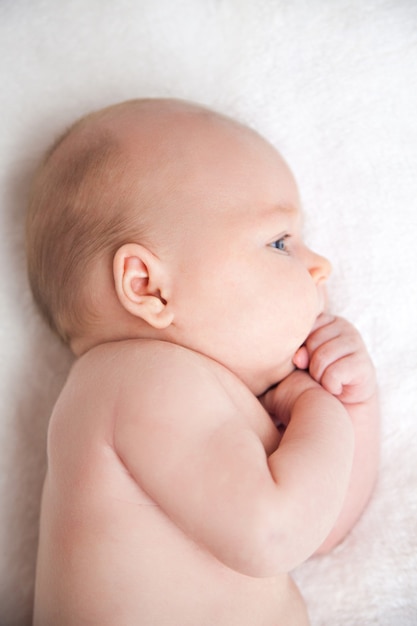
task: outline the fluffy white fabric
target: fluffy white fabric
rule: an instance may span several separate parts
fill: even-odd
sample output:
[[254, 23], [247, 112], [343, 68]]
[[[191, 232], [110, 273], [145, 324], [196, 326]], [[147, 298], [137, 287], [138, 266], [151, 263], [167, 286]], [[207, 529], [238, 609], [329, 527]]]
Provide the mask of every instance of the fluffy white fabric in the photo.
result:
[[353, 320], [367, 341], [379, 373], [383, 416], [381, 466], [377, 488], [366, 512], [345, 542], [326, 558], [312, 559], [294, 573], [308, 604], [313, 626], [351, 626], [355, 625], [410, 626], [417, 624], [417, 375], [417, 242], [417, 4], [412, 0], [143, 0], [3, 0], [0, 5], [1, 111], [0, 174], [1, 369], [0, 472], [0, 626], [22, 626], [30, 624], [40, 491], [45, 467], [45, 442], [49, 414], [69, 367], [72, 358], [43, 325], [33, 307], [25, 276], [23, 224], [29, 177], [41, 152], [68, 123], [88, 110], [136, 96], [174, 96], [199, 101], [253, 125], [279, 147], [292, 165], [302, 190], [308, 241], [333, 260], [334, 271], [330, 286], [333, 310]]

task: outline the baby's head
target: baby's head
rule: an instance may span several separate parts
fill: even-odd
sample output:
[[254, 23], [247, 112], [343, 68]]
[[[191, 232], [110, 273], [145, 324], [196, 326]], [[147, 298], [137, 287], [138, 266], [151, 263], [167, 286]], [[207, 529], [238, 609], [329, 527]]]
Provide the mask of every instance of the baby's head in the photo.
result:
[[274, 148], [251, 129], [199, 106], [178, 100], [132, 100], [94, 113], [80, 120], [49, 150], [34, 181], [27, 221], [27, 248], [30, 283], [37, 302], [47, 321], [78, 355], [103, 342], [137, 338], [161, 339], [183, 345], [212, 357], [239, 375], [258, 394], [292, 370], [292, 356], [307, 336], [324, 305], [321, 285], [330, 271], [328, 262], [305, 247], [300, 235], [301, 220], [297, 188], [289, 168]]

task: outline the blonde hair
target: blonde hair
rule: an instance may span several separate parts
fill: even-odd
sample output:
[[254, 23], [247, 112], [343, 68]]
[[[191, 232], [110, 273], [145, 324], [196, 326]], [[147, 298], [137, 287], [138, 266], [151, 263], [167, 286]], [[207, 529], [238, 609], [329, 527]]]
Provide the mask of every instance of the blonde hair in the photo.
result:
[[[95, 128], [93, 133], [87, 131], [92, 114], [78, 121], [56, 141], [46, 154], [34, 179], [28, 208], [26, 230], [27, 263], [29, 280], [35, 301], [50, 327], [67, 343], [86, 329], [86, 324], [93, 323], [95, 317], [94, 290], [85, 278], [92, 273], [94, 263], [99, 257], [108, 262], [110, 271], [113, 255], [120, 245], [140, 236], [137, 215], [128, 209], [132, 203], [125, 155], [117, 137], [105, 128]], [[68, 147], [75, 135], [78, 139]]]

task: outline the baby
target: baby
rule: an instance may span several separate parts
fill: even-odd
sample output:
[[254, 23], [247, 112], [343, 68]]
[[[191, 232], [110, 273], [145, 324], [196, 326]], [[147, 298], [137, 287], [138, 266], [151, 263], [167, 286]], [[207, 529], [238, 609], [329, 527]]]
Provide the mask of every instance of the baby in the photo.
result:
[[35, 626], [301, 626], [309, 623], [304, 603], [288, 572], [315, 553], [325, 553], [342, 540], [364, 509], [375, 480], [378, 456], [378, 405], [374, 368], [358, 332], [346, 321], [326, 312], [325, 284], [331, 270], [329, 262], [306, 247], [302, 237], [302, 219], [296, 182], [278, 151], [251, 129], [199, 106], [180, 101], [151, 99], [125, 102], [91, 114], [77, 122], [49, 151], [34, 181], [27, 221], [28, 269], [34, 297], [47, 320], [78, 357], [54, 409], [48, 433], [48, 469], [43, 493], [35, 597]]

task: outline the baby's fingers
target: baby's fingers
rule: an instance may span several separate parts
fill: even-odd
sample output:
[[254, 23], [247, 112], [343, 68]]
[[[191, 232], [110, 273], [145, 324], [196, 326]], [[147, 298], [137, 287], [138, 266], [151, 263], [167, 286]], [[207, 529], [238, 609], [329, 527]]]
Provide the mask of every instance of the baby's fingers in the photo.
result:
[[365, 359], [359, 358], [355, 355], [349, 355], [334, 362], [326, 368], [321, 377], [320, 381], [323, 388], [343, 402], [347, 404], [358, 403], [363, 402], [370, 398], [375, 388], [375, 382], [374, 375], [370, 375], [370, 369], [369, 364]]
[[323, 315], [318, 319], [318, 323], [316, 327], [308, 338], [306, 344], [307, 349], [310, 356], [309, 369], [311, 374], [315, 380], [320, 381], [325, 369], [332, 363], [344, 357], [358, 353], [365, 352], [364, 346], [361, 337], [354, 327], [348, 322], [342, 318], [333, 318]]
[[[312, 350], [310, 359], [309, 368], [310, 375], [318, 382], [322, 383], [322, 378], [325, 371], [328, 367], [343, 358], [353, 357], [355, 350], [355, 346], [353, 342], [346, 341], [345, 339], [342, 341], [339, 336], [335, 336]], [[309, 347], [311, 350], [311, 343]]]
[[309, 365], [309, 354], [307, 348], [303, 344], [297, 351], [293, 358], [293, 362], [296, 367], [301, 370], [305, 370], [308, 369]]

